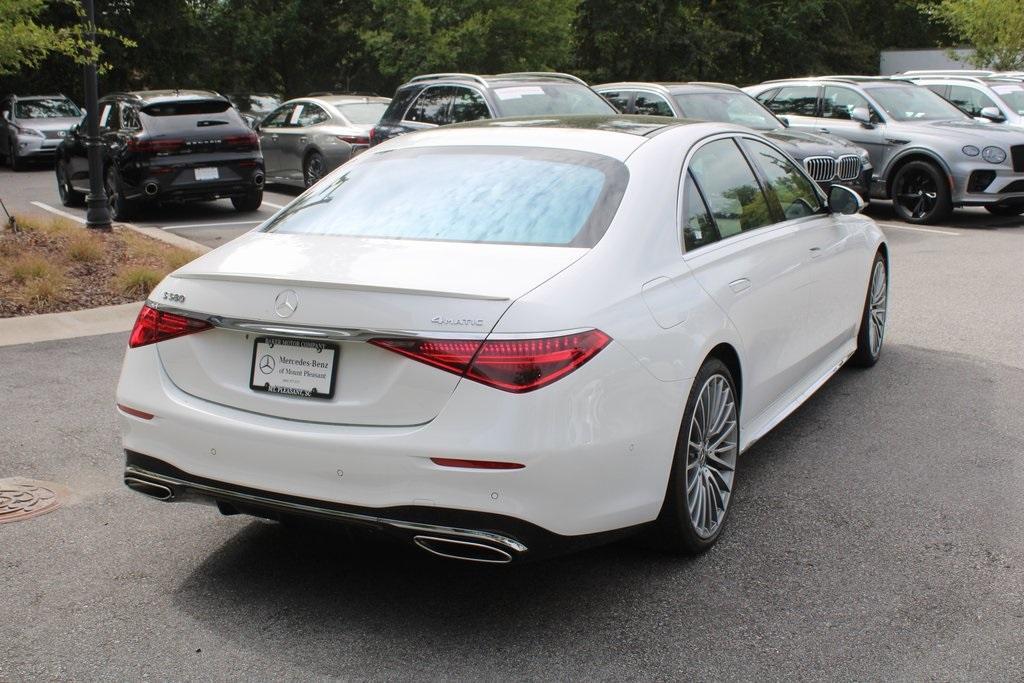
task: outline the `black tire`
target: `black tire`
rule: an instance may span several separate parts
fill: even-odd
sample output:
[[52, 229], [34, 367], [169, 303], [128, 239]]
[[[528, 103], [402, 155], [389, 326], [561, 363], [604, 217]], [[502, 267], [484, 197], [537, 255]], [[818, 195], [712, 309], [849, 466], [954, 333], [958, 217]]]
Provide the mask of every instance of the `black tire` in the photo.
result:
[[[693, 382], [681, 425], [662, 509], [656, 521], [648, 531], [645, 540], [652, 546], [669, 552], [686, 555], [694, 555], [704, 552], [713, 546], [718, 539], [725, 525], [730, 507], [729, 503], [735, 491], [736, 480], [734, 476], [739, 444], [739, 406], [735, 384], [731, 373], [725, 364], [713, 356], [705, 361]], [[732, 471], [728, 473], [729, 481], [716, 479], [716, 484], [724, 489], [724, 508], [717, 520], [717, 526], [709, 533], [701, 533], [694, 523], [687, 500], [688, 478], [690, 470], [689, 462], [696, 459], [697, 451], [691, 448], [692, 423], [699, 404], [703, 405], [701, 393], [709, 383], [720, 381], [716, 378], [724, 378], [733, 401], [732, 418], [733, 426], [728, 430], [718, 433], [728, 435], [727, 445], [731, 442]], [[699, 475], [704, 460], [692, 466], [697, 470], [693, 478], [699, 480]], [[730, 420], [728, 411], [724, 419]]]
[[892, 184], [892, 196], [894, 209], [899, 217], [906, 222], [916, 224], [932, 224], [940, 222], [949, 217], [952, 211], [951, 191], [945, 173], [933, 163], [922, 161], [911, 161], [900, 168], [897, 172]]
[[1024, 214], [1024, 205], [1004, 206], [995, 206], [991, 205], [984, 207], [988, 212], [996, 216], [1007, 217], [1012, 217]]
[[305, 187], [309, 188], [321, 179], [326, 174], [326, 163], [323, 156], [319, 152], [313, 151], [306, 155], [303, 165], [303, 178]]
[[56, 163], [56, 178], [58, 190], [61, 202], [64, 206], [71, 207], [80, 207], [85, 205], [85, 195], [72, 187], [68, 178], [65, 164], [59, 160]]
[[235, 209], [240, 212], [250, 212], [257, 211], [261, 206], [263, 198], [263, 189], [249, 191], [246, 195], [231, 197], [231, 201]]
[[128, 199], [123, 196], [121, 179], [115, 167], [111, 166], [107, 170], [105, 178], [108, 203], [111, 217], [114, 221], [125, 222], [131, 221], [138, 212], [138, 202]]
[[[883, 255], [880, 251], [875, 257], [872, 263], [861, 321], [857, 339], [857, 348], [850, 360], [851, 364], [860, 367], [866, 368], [874, 366], [880, 357], [883, 346], [887, 318], [888, 296], [888, 266]], [[875, 274], [880, 267], [882, 274], [884, 289], [880, 303], [882, 307], [880, 311], [876, 308], [874, 312], [876, 317], [880, 315], [880, 326], [872, 324], [872, 313], [873, 297], [877, 299], [875, 287]], [[876, 346], [874, 334], [878, 335]]]
[[8, 159], [9, 164], [11, 169], [16, 172], [24, 171], [27, 167], [27, 162], [22, 157], [17, 154], [16, 146], [12, 146]]

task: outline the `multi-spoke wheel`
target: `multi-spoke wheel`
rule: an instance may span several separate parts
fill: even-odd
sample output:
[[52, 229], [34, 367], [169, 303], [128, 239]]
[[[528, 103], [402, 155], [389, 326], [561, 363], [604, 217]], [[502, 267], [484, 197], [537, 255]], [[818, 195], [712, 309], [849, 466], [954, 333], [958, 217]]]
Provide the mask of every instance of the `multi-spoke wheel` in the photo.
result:
[[948, 216], [952, 209], [950, 189], [945, 174], [932, 164], [924, 161], [912, 161], [900, 168], [893, 181], [893, 198], [894, 208], [899, 217], [910, 223], [934, 223], [942, 220]]
[[324, 158], [319, 152], [313, 151], [306, 158], [304, 166], [304, 181], [305, 187], [309, 188], [321, 179], [325, 173], [326, 165]]
[[105, 178], [105, 186], [110, 214], [113, 220], [125, 222], [133, 219], [138, 207], [137, 201], [127, 199], [124, 195], [122, 182], [116, 169], [111, 165], [107, 171]]
[[63, 206], [76, 207], [84, 205], [85, 201], [85, 195], [72, 187], [67, 173], [66, 166], [61, 160], [56, 161], [56, 176], [59, 196]]
[[660, 515], [651, 531], [652, 540], [659, 546], [676, 552], [699, 553], [711, 547], [717, 539], [725, 522], [735, 487], [735, 473], [739, 448], [739, 401], [732, 375], [726, 365], [716, 358], [709, 358], [701, 368], [693, 383], [687, 404], [664, 502]]
[[859, 332], [857, 348], [851, 360], [856, 364], [863, 367], [873, 366], [877, 361], [881, 353], [886, 328], [888, 304], [888, 272], [886, 262], [882, 254], [878, 253], [874, 259]]

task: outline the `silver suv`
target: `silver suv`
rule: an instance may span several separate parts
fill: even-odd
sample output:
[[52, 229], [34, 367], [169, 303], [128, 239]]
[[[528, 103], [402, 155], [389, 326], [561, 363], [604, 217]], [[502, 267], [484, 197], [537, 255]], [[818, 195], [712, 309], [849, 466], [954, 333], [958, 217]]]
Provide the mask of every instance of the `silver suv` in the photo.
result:
[[310, 187], [326, 174], [369, 147], [371, 130], [388, 106], [390, 98], [370, 95], [320, 92], [285, 102], [254, 126], [259, 135], [264, 158], [267, 182], [294, 184]]
[[0, 162], [5, 158], [14, 171], [24, 170], [28, 161], [36, 159], [53, 160], [58, 146], [71, 127], [79, 123], [84, 115], [76, 104], [63, 95], [19, 97], [12, 95], [0, 101]]
[[832, 184], [841, 184], [855, 190], [865, 201], [869, 201], [869, 187], [872, 169], [867, 151], [841, 138], [788, 129], [788, 123], [775, 116], [760, 103], [735, 86], [721, 83], [704, 82], [674, 83], [622, 82], [592, 86], [623, 114], [666, 116], [731, 123], [752, 128], [773, 140], [798, 162], [827, 193]]
[[743, 89], [767, 105], [775, 114], [787, 116], [793, 128], [837, 135], [869, 150], [875, 173], [872, 183], [872, 197], [893, 199], [894, 208], [901, 218], [912, 223], [937, 223], [947, 218], [955, 206], [983, 206], [993, 214], [1004, 216], [1024, 214], [1024, 133], [1011, 128], [976, 121], [930, 90], [908, 81], [882, 78], [844, 76], [807, 78], [772, 81]]
[[1019, 80], [1008, 78], [964, 76], [923, 76], [911, 78], [913, 81], [931, 90], [952, 103], [974, 118], [1024, 128], [1024, 84]]

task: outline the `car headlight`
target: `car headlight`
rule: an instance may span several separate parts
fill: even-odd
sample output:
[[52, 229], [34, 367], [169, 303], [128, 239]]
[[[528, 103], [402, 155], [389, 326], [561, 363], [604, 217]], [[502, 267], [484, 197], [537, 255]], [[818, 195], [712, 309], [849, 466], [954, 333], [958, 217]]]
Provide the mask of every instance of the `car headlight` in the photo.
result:
[[967, 145], [962, 148], [962, 152], [966, 155], [972, 157], [977, 157], [980, 153], [980, 149], [972, 145]]
[[982, 158], [989, 163], [998, 164], [1003, 162], [1006, 160], [1007, 156], [1006, 152], [1000, 148], [996, 147], [990, 146], [983, 149], [982, 154]]
[[35, 129], [27, 128], [20, 128], [18, 134], [21, 136], [34, 137], [41, 138], [45, 137], [43, 133]]

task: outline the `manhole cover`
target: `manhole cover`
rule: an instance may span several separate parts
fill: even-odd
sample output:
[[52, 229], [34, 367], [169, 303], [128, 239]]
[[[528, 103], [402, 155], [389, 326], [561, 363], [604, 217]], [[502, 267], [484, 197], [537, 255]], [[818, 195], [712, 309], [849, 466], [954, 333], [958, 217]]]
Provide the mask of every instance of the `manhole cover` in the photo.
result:
[[60, 507], [67, 495], [67, 489], [57, 484], [20, 478], [0, 479], [0, 523], [19, 521], [50, 512]]

